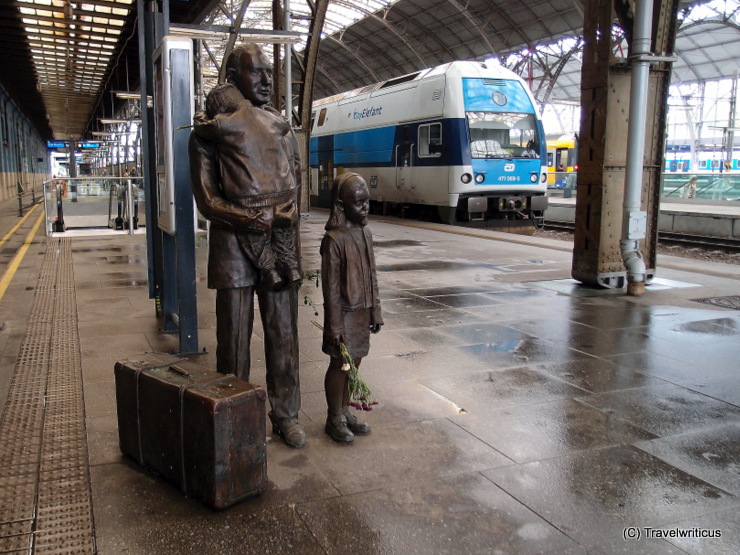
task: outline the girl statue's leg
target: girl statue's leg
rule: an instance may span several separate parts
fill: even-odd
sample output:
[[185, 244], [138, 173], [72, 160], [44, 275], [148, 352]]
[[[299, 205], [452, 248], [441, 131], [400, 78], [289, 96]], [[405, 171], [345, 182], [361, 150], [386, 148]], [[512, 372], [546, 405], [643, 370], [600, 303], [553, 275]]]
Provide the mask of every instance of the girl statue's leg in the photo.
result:
[[344, 443], [349, 443], [354, 441], [355, 436], [349, 428], [347, 420], [343, 410], [343, 404], [346, 393], [348, 398], [347, 372], [341, 370], [342, 364], [342, 359], [332, 357], [325, 377], [325, 392], [328, 410], [325, 432], [336, 441]]

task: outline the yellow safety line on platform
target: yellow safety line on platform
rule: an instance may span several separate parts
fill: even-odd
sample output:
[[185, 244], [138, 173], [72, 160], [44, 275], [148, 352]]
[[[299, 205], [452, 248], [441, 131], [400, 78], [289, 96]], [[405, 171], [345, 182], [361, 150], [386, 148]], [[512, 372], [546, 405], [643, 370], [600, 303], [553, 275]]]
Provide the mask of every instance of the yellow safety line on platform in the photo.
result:
[[25, 221], [33, 212], [40, 204], [36, 204], [30, 209], [26, 215], [21, 218], [21, 219], [0, 241], [0, 248], [6, 242]]
[[44, 213], [43, 210], [32, 230], [28, 234], [24, 243], [17, 253], [0, 282], [0, 299], [1, 301], [7, 289], [30, 245], [36, 233], [44, 220]]

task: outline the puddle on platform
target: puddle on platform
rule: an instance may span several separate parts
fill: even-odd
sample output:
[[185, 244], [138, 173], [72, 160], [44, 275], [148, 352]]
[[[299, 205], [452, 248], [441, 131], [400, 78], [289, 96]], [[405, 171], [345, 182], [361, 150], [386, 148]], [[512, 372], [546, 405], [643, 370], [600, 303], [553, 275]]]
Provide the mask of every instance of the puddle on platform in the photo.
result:
[[694, 322], [690, 322], [679, 325], [675, 330], [680, 333], [683, 332], [708, 335], [713, 336], [732, 336], [738, 334], [738, 330], [733, 327], [729, 327], [715, 324], [710, 321], [696, 321]]
[[420, 270], [444, 271], [467, 270], [485, 270], [492, 271], [504, 274], [511, 274], [538, 271], [540, 272], [545, 270], [539, 269], [533, 269], [533, 266], [541, 267], [555, 263], [551, 260], [529, 260], [512, 264], [503, 264], [481, 263], [470, 262], [463, 260], [416, 260], [418, 261], [395, 264], [390, 264], [378, 265], [377, 270], [385, 272]]
[[128, 255], [122, 255], [118, 256], [104, 257], [102, 259], [111, 264], [146, 264], [147, 262], [146, 258], [141, 258], [136, 256]]
[[373, 241], [373, 246], [377, 248], [389, 248], [406, 247], [425, 246], [425, 243], [419, 241], [413, 240], [408, 240], [398, 239], [400, 240]]

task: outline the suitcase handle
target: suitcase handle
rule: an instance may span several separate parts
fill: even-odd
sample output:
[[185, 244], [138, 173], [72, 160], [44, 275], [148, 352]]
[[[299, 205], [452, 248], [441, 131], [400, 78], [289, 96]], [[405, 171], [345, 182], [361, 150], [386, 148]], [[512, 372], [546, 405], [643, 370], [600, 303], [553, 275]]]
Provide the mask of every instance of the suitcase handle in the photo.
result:
[[174, 372], [185, 377], [190, 378], [191, 374], [185, 370], [179, 367], [174, 365], [169, 365], [169, 369]]

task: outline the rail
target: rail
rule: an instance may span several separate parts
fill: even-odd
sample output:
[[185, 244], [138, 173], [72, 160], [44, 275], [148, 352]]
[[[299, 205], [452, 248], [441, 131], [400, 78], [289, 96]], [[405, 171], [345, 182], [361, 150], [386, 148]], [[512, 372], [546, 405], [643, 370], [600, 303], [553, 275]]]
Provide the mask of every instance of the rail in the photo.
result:
[[36, 188], [35, 183], [31, 185], [30, 191], [26, 189], [19, 180], [17, 183], [18, 212], [18, 218], [23, 217], [24, 213], [24, 199], [31, 195], [31, 201], [29, 206], [33, 206], [37, 203], [36, 192]]
[[[686, 233], [658, 231], [658, 243], [679, 245], [689, 248], [697, 248], [711, 250], [718, 250], [730, 253], [740, 253], [740, 239], [729, 237], [718, 237]], [[544, 229], [569, 233], [574, 233], [575, 229], [575, 224], [571, 222], [555, 221], [545, 221]]]
[[[131, 235], [138, 226], [138, 206], [139, 202], [138, 195], [134, 193], [132, 179], [126, 179], [125, 185], [118, 183], [113, 184], [110, 188], [108, 207], [108, 226], [116, 230], [123, 230], [128, 229]], [[117, 210], [117, 214], [115, 218], [113, 216], [113, 205], [115, 200]]]
[[65, 228], [63, 212], [63, 206], [64, 190], [62, 184], [55, 184], [56, 205], [57, 215], [53, 223], [53, 231], [58, 232], [64, 232], [66, 228]]
[[726, 200], [733, 201], [740, 200], [740, 174], [727, 172], [719, 173], [693, 174], [689, 176], [685, 174], [663, 173], [663, 180], [662, 197], [667, 198], [671, 197], [676, 198], [714, 200]]
[[[695, 203], [699, 203], [703, 201], [720, 202], [733, 202], [740, 201], [740, 171], [734, 170], [721, 172], [665, 172], [661, 174], [661, 197], [673, 200], [678, 199]], [[575, 195], [577, 172], [550, 172], [550, 183], [548, 187], [548, 196], [557, 197], [569, 198]]]

